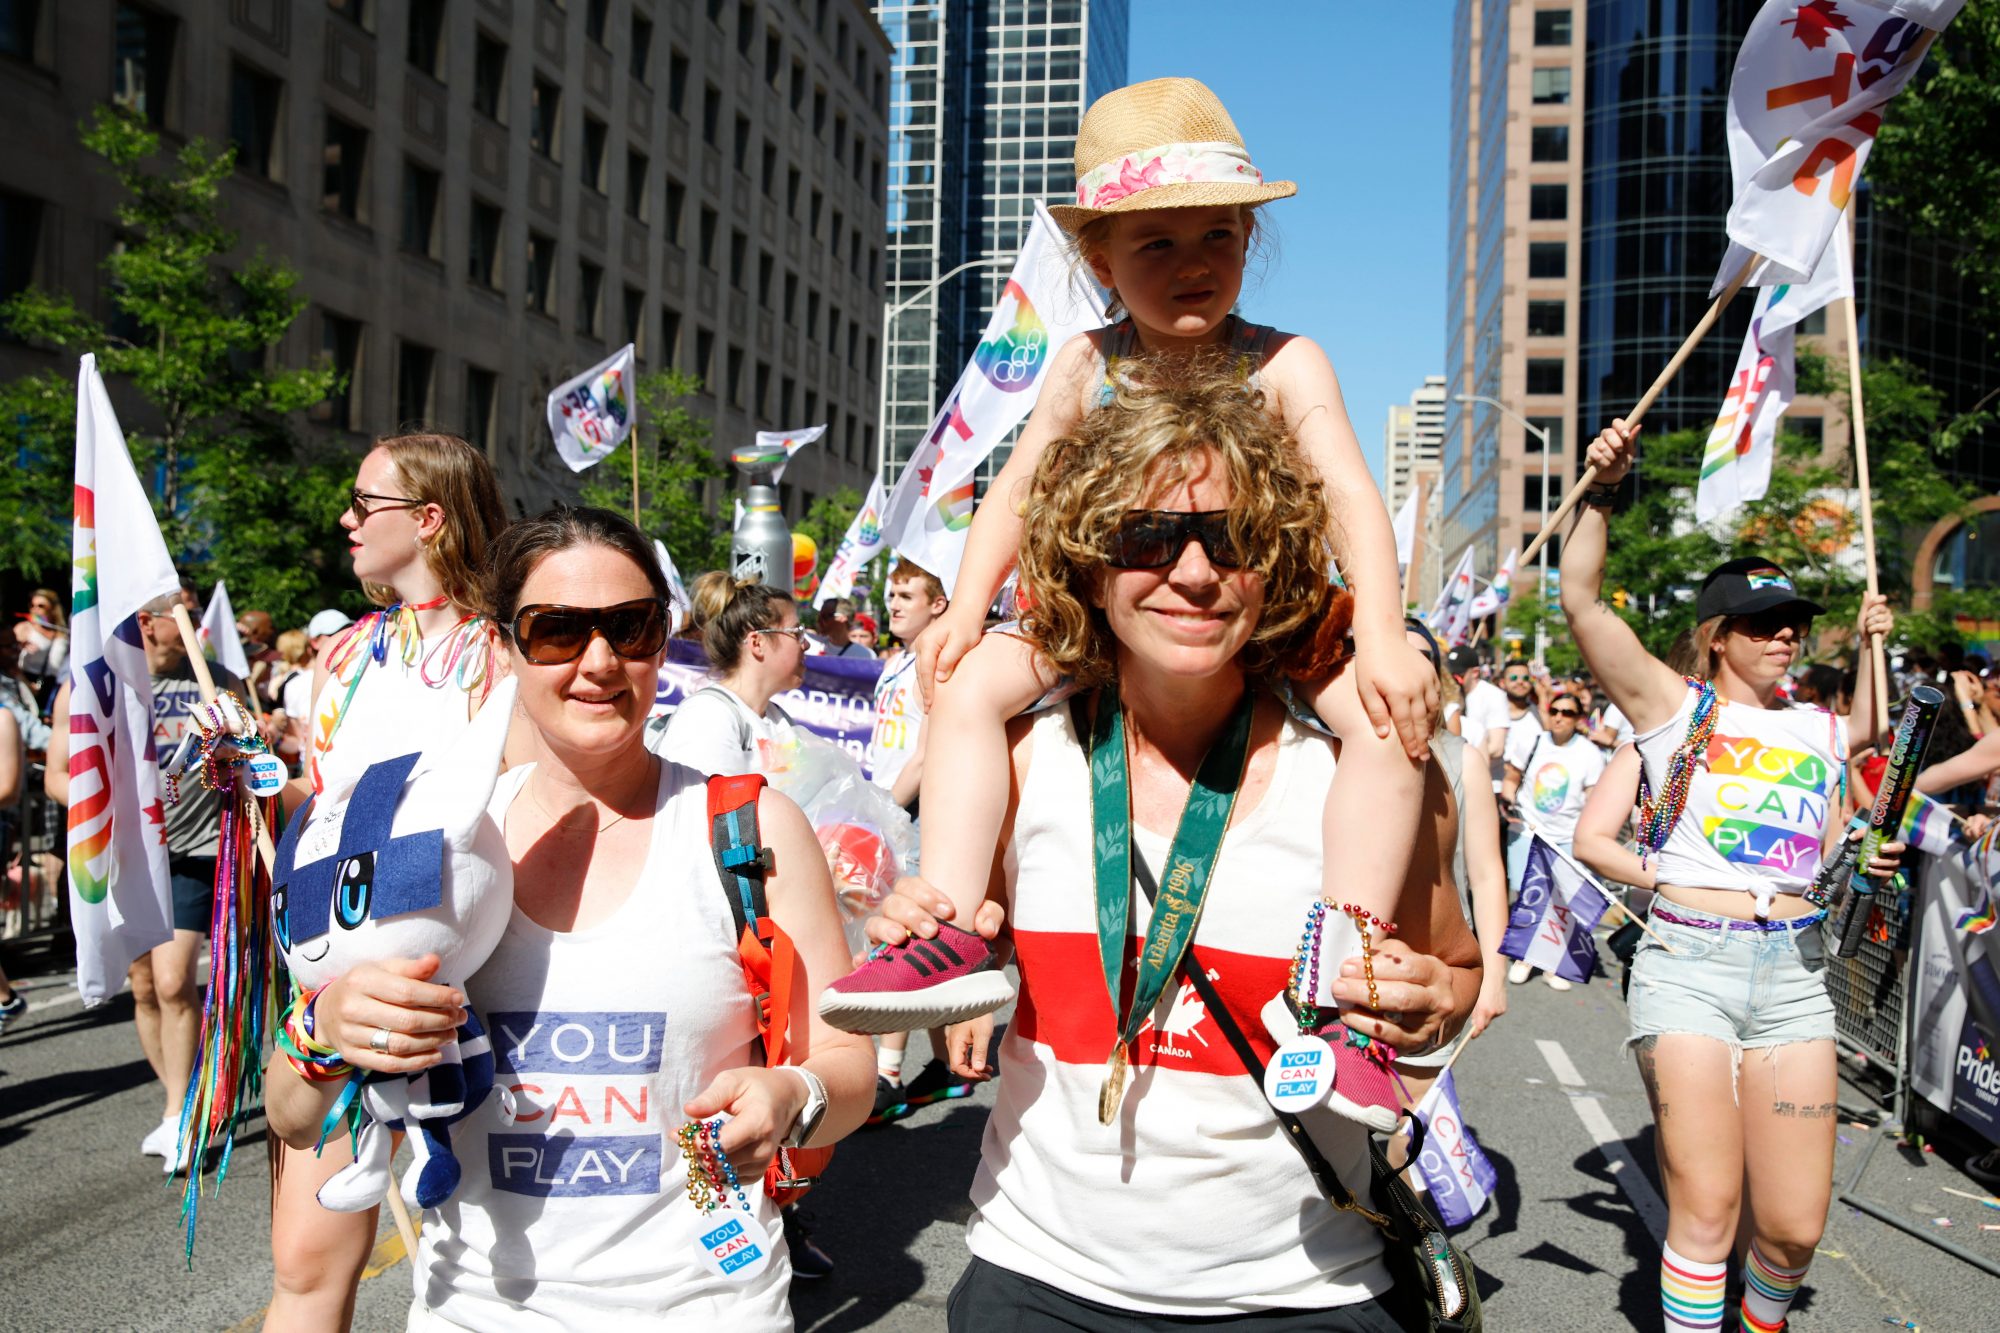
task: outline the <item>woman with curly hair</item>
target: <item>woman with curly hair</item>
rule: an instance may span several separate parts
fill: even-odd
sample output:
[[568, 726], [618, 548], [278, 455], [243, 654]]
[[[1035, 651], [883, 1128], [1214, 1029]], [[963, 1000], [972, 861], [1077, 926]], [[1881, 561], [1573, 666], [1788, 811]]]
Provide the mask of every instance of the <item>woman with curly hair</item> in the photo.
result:
[[[1068, 702], [1012, 722], [1004, 847], [973, 925], [989, 940], [1007, 923], [1021, 978], [1019, 1008], [1006, 1036], [1007, 1076], [985, 1135], [968, 1238], [974, 1258], [950, 1300], [952, 1329], [1131, 1328], [1239, 1315], [1341, 1331], [1410, 1328], [1418, 1293], [1391, 1284], [1373, 1225], [1324, 1201], [1237, 1043], [1263, 1065], [1300, 1042], [1423, 1050], [1450, 1038], [1472, 1008], [1480, 974], [1477, 948], [1447, 884], [1407, 887], [1395, 909], [1404, 927], [1393, 939], [1371, 915], [1352, 917], [1322, 901], [1320, 818], [1340, 743], [1294, 718], [1281, 696], [1287, 678], [1318, 676], [1343, 652], [1351, 599], [1328, 585], [1326, 492], [1301, 453], [1230, 366], [1187, 374], [1149, 371], [1048, 448], [1034, 474], [1021, 560], [1025, 637], [1081, 690]], [[1330, 1104], [1354, 1069], [1388, 1081], [1379, 1060], [1341, 1066], [1333, 1091], [1298, 1110], [1314, 1145], [1358, 1199], [1370, 1197], [1364, 1129]], [[949, 897], [909, 880], [873, 928], [879, 941], [935, 951]], [[954, 1069], [983, 1076], [990, 1018], [950, 1031]]]

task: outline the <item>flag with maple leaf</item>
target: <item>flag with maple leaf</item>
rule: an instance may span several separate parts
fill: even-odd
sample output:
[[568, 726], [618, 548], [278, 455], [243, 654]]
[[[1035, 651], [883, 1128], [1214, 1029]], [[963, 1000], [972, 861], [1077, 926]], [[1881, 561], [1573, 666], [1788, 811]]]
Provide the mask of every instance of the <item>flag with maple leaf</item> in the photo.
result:
[[955, 582], [973, 510], [976, 472], [992, 452], [1030, 414], [1058, 349], [1068, 340], [1105, 323], [1103, 297], [1082, 266], [1075, 264], [1068, 244], [1044, 207], [1038, 203], [1026, 239], [968, 366], [945, 399], [888, 498], [880, 524], [894, 550], [937, 576], [949, 595], [955, 595]]
[[1754, 255], [1764, 256], [1748, 281], [1757, 287], [1806, 282], [1813, 277], [1844, 208], [1858, 187], [1887, 103], [1912, 78], [1934, 38], [1964, 6], [1962, 0], [1767, 0], [1747, 32], [1732, 75], [1726, 124], [1736, 194], [1726, 220], [1730, 244], [1710, 294], [1721, 292]]
[[92, 355], [82, 357], [77, 390], [69, 711], [68, 869], [77, 960], [76, 985], [86, 1006], [109, 1000], [135, 958], [172, 938], [170, 886], [164, 817], [154, 742], [151, 678], [136, 618], [140, 608], [160, 597], [179, 594], [178, 578]]

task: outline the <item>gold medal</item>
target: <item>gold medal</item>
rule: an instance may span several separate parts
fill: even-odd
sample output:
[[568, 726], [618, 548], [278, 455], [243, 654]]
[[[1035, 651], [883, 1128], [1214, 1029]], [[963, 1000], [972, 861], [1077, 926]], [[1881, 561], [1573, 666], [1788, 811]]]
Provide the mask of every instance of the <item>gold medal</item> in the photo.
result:
[[1121, 1040], [1116, 1045], [1107, 1063], [1107, 1073], [1100, 1092], [1099, 1109], [1100, 1124], [1108, 1126], [1115, 1120], [1121, 1102], [1129, 1066], [1128, 1049], [1126, 1043]]

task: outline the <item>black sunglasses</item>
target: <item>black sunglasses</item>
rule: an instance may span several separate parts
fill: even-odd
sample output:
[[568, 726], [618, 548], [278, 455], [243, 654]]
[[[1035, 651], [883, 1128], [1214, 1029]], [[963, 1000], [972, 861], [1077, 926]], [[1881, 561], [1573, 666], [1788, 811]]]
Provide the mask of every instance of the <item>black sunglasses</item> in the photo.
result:
[[1113, 568], [1143, 570], [1166, 568], [1177, 562], [1189, 541], [1199, 541], [1212, 565], [1223, 568], [1239, 568], [1242, 563], [1228, 532], [1228, 510], [1194, 512], [1153, 510], [1128, 512], [1113, 532], [1105, 562]]
[[529, 662], [541, 665], [558, 665], [575, 661], [585, 652], [594, 633], [602, 636], [615, 654], [627, 660], [650, 657], [661, 651], [667, 638], [669, 619], [665, 600], [649, 597], [605, 607], [577, 607], [549, 604], [521, 607], [510, 628], [514, 642]]
[[1580, 719], [1584, 716], [1581, 711], [1574, 709], [1550, 708], [1548, 713], [1553, 717], [1566, 717]]
[[355, 488], [350, 491], [350, 507], [358, 522], [365, 523], [372, 512], [385, 509], [404, 508], [421, 505], [426, 502], [411, 498], [367, 493]]
[[1752, 639], [1767, 640], [1773, 638], [1785, 628], [1793, 629], [1795, 636], [1802, 638], [1810, 628], [1813, 617], [1792, 608], [1778, 607], [1756, 613], [1732, 617], [1731, 629]]

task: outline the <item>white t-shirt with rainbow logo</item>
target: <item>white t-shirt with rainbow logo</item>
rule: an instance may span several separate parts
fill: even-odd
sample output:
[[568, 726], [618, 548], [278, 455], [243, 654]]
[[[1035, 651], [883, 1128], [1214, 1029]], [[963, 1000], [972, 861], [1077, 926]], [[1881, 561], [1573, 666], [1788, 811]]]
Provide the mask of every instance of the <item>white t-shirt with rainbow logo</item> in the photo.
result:
[[1524, 774], [1515, 797], [1527, 821], [1548, 840], [1568, 848], [1587, 792], [1601, 777], [1608, 763], [1603, 751], [1578, 730], [1567, 743], [1558, 746], [1546, 730], [1517, 727], [1511, 731], [1504, 761]]

